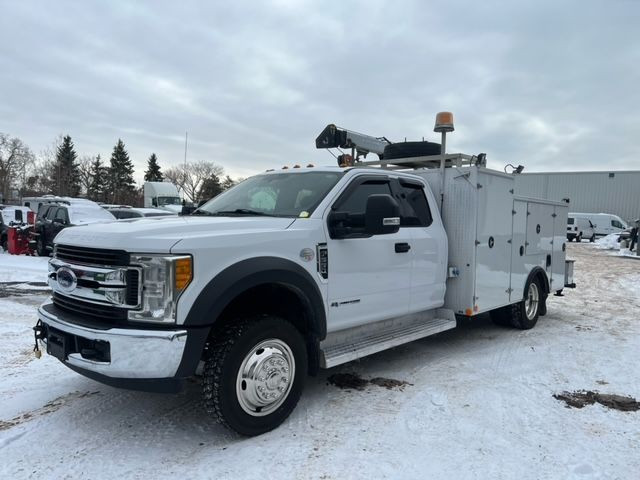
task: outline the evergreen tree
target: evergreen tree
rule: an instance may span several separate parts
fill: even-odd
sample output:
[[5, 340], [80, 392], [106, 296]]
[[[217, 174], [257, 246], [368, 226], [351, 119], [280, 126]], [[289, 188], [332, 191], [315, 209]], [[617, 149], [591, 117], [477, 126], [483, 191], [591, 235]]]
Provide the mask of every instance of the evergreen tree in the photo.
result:
[[80, 177], [76, 161], [77, 155], [74, 149], [74, 145], [69, 134], [63, 138], [62, 144], [57, 148], [54, 172], [54, 187], [56, 195], [74, 197], [79, 195], [80, 191]]
[[214, 174], [204, 180], [199, 190], [198, 194], [198, 198], [199, 202], [206, 201], [216, 196], [223, 191], [220, 181], [219, 177]]
[[108, 169], [101, 161], [100, 155], [97, 155], [91, 166], [91, 183], [87, 192], [89, 199], [100, 202], [104, 202], [106, 199], [105, 195], [108, 188]]
[[157, 182], [161, 182], [165, 179], [161, 171], [160, 167], [157, 162], [157, 157], [155, 153], [152, 153], [148, 160], [148, 166], [144, 176], [144, 181]]
[[237, 183], [228, 175], [226, 175], [221, 184], [221, 187], [223, 191], [224, 191], [234, 186]]
[[112, 203], [119, 203], [123, 204], [135, 197], [135, 182], [133, 178], [134, 168], [124, 144], [120, 138], [113, 150], [111, 158], [108, 177], [109, 181], [109, 193]]

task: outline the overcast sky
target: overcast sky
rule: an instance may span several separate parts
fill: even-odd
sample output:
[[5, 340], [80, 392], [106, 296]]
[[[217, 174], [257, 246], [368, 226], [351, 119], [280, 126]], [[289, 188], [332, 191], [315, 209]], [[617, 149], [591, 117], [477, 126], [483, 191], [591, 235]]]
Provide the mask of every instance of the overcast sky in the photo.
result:
[[100, 154], [107, 160], [118, 137], [123, 139], [136, 166], [136, 177], [140, 180], [149, 154], [155, 151], [163, 168], [183, 161], [185, 131], [189, 131], [188, 160], [214, 160], [233, 176], [244, 176], [292, 163], [335, 164], [328, 152], [315, 149], [314, 139], [328, 122], [395, 141], [439, 138], [432, 131], [436, 111], [453, 111], [457, 129], [449, 138], [448, 152], [487, 153], [490, 167], [502, 169], [505, 163], [525, 164], [526, 171], [640, 169], [640, 2], [632, 0], [499, 2], [489, 1], [361, 1], [257, 2], [169, 1], [129, 2], [0, 0], [0, 131], [22, 138], [37, 154], [62, 133], [72, 135], [79, 156]]

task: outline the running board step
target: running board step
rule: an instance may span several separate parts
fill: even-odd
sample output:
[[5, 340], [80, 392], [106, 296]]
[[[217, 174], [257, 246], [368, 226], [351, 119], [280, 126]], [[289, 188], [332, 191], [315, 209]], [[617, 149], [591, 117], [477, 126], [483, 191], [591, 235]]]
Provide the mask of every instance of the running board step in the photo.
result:
[[420, 323], [416, 323], [380, 330], [358, 338], [358, 340], [329, 346], [322, 348], [320, 363], [322, 368], [329, 368], [409, 342], [455, 328], [456, 324], [455, 316], [451, 314], [450, 318], [432, 318]]

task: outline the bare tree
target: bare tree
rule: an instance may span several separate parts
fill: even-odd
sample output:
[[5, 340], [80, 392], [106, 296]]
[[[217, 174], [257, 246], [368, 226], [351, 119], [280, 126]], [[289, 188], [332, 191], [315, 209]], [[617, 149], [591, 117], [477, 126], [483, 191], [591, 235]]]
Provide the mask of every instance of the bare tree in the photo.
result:
[[204, 192], [203, 188], [203, 184], [208, 181], [218, 181], [224, 174], [224, 168], [212, 162], [206, 161], [198, 161], [196, 162], [191, 162], [167, 169], [164, 173], [165, 178], [169, 180], [177, 186], [179, 191], [191, 202], [197, 203], [200, 200], [201, 192]]
[[26, 183], [26, 171], [28, 166], [34, 161], [34, 157], [29, 148], [19, 139], [0, 132], [0, 196], [2, 201], [7, 201], [11, 196], [11, 190], [16, 187], [22, 191]]
[[93, 165], [95, 161], [95, 157], [93, 157], [86, 155], [84, 155], [78, 159], [77, 167], [79, 176], [79, 181], [82, 194], [87, 195], [92, 186], [93, 180]]

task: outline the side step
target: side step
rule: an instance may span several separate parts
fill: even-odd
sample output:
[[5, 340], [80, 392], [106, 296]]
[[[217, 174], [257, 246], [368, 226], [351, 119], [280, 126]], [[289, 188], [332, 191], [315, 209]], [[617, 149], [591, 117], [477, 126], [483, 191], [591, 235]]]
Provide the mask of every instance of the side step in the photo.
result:
[[450, 311], [438, 310], [436, 317], [416, 322], [407, 323], [403, 322], [398, 325], [374, 330], [370, 329], [361, 335], [347, 335], [352, 338], [342, 343], [335, 343], [331, 345], [322, 345], [320, 362], [321, 368], [329, 368], [378, 352], [409, 342], [445, 331], [456, 327], [455, 315]]

